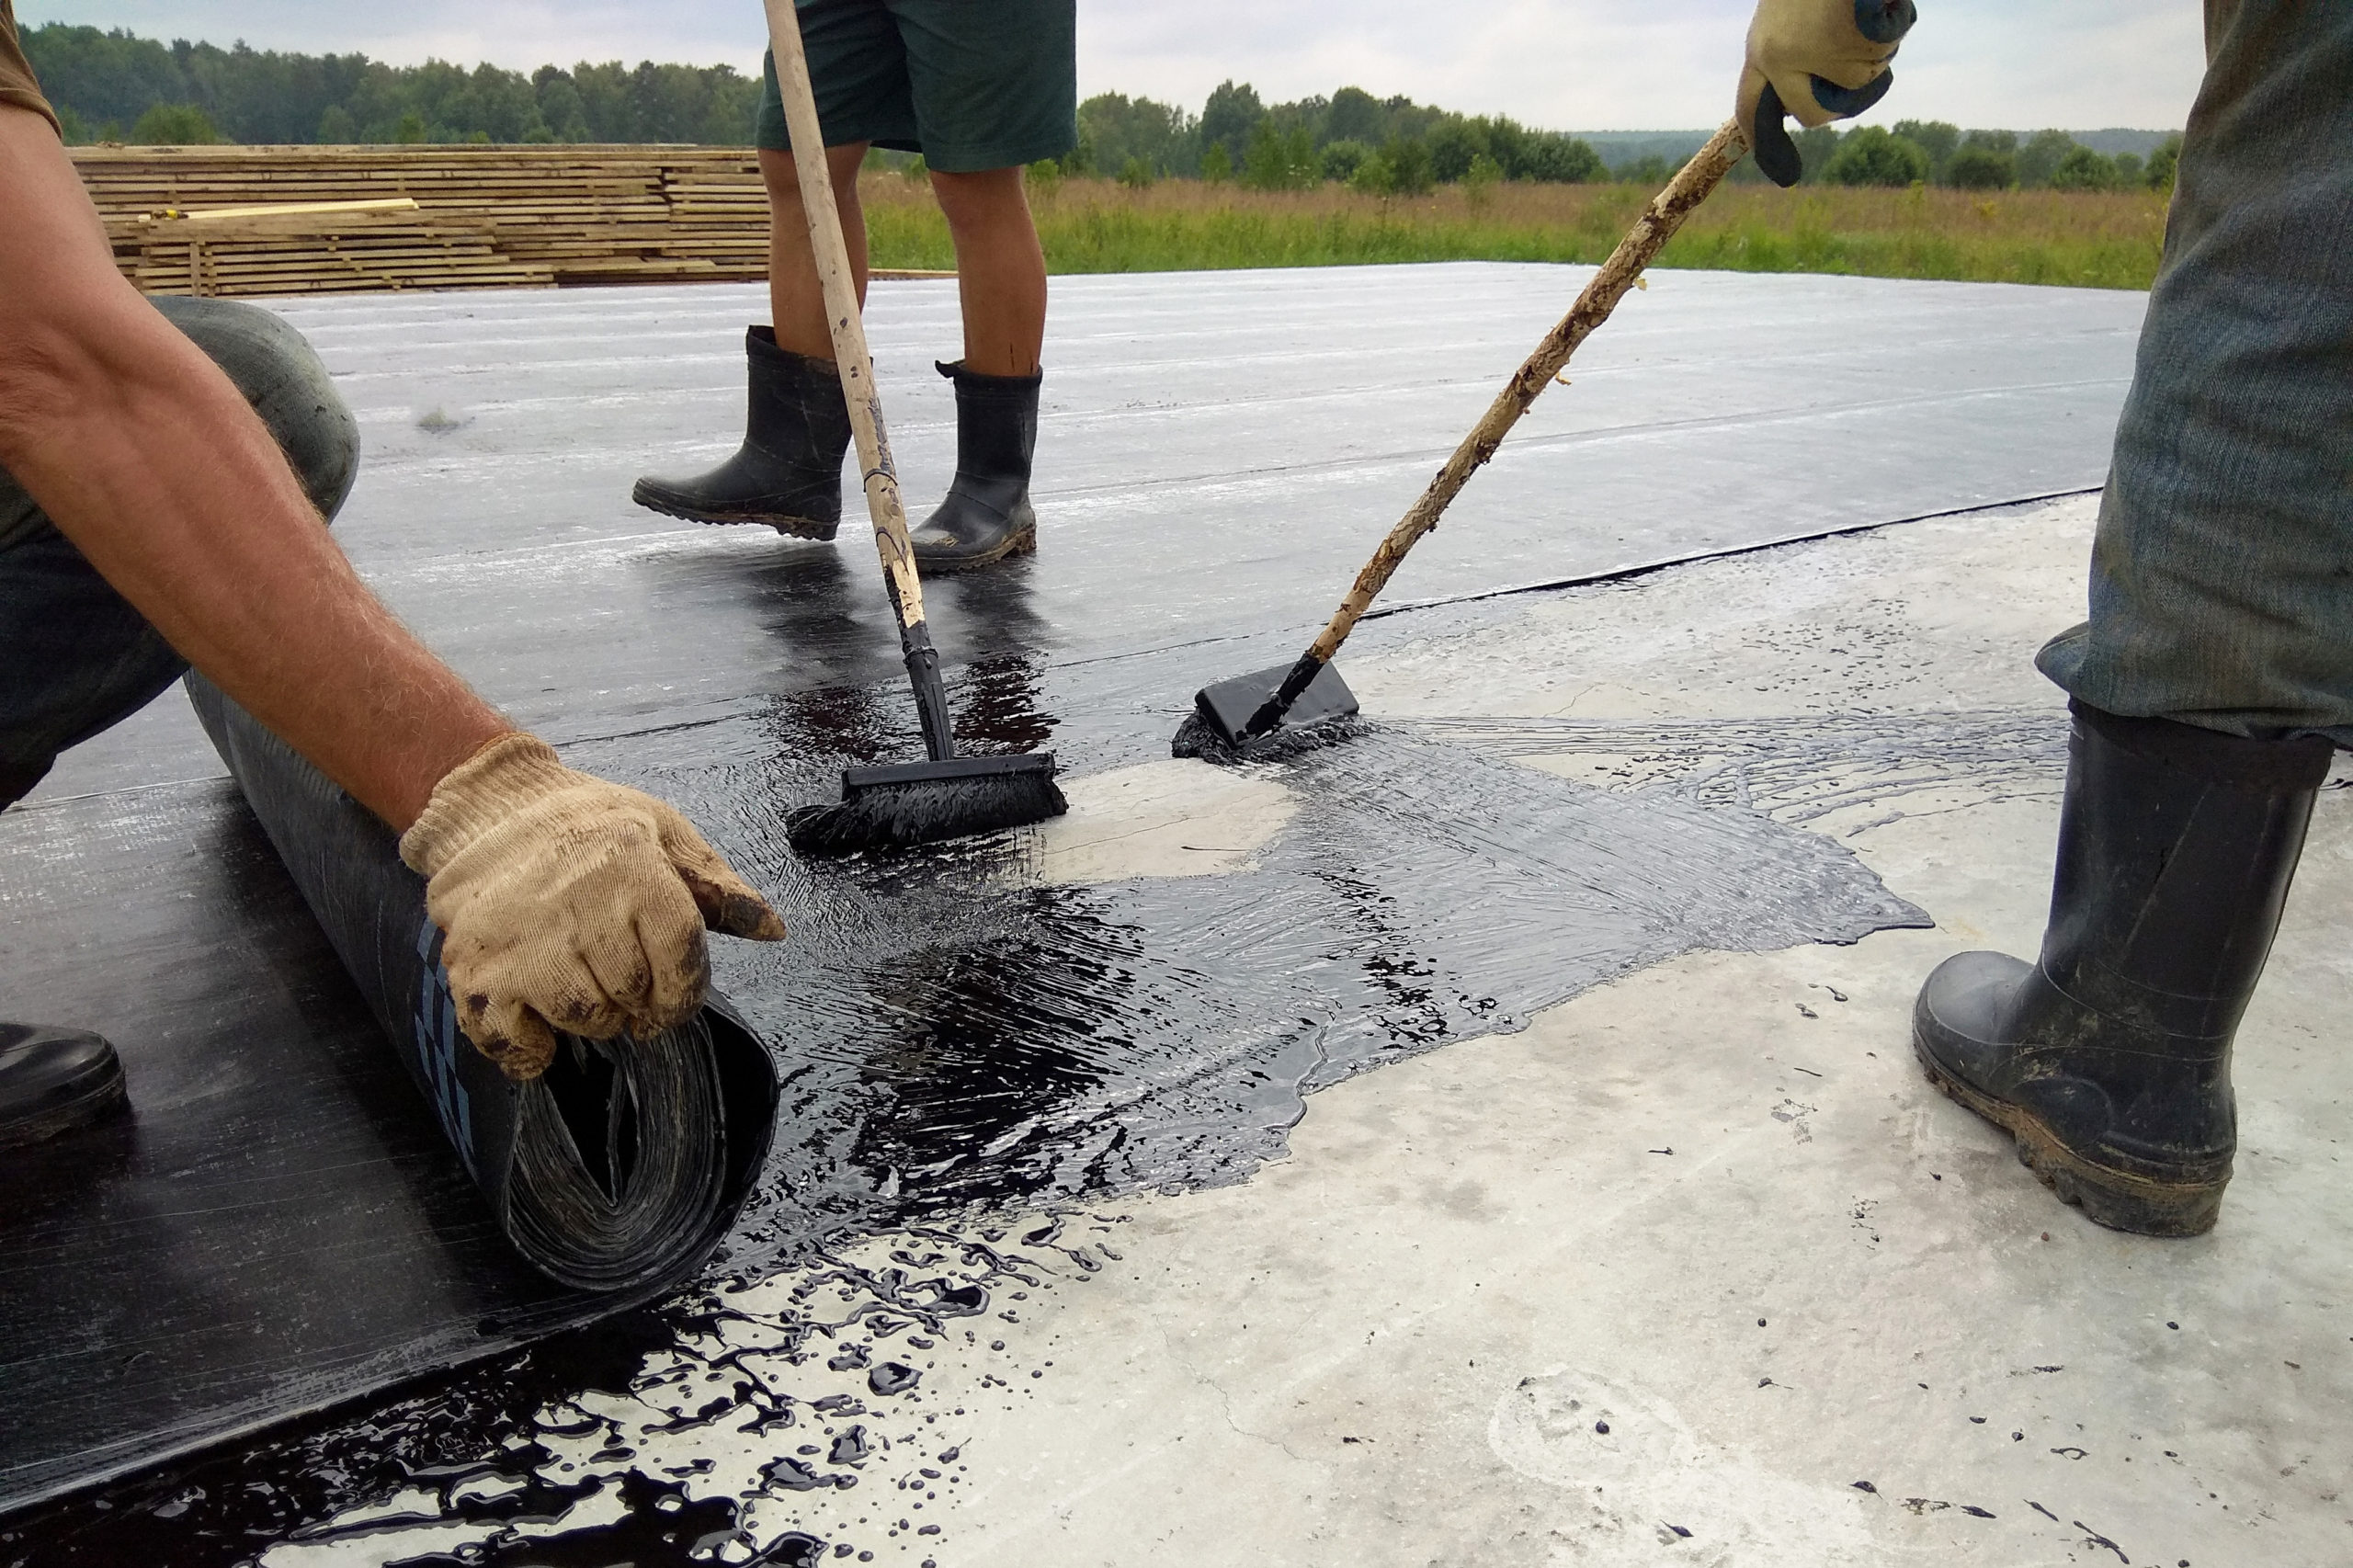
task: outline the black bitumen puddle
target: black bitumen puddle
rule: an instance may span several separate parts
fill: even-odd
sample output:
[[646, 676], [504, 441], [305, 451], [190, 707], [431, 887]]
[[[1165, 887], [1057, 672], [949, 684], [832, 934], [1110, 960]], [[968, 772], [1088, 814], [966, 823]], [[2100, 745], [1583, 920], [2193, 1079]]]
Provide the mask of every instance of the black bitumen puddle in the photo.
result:
[[[1955, 778], [2046, 784], [2060, 733], [2044, 716], [1971, 715], [1870, 740], [1870, 722], [1660, 725], [1366, 722], [1350, 739], [1265, 767], [1301, 804], [1248, 869], [1223, 876], [1040, 886], [1024, 835], [811, 865], [790, 855], [780, 827], [788, 807], [827, 797], [841, 763], [904, 756], [911, 730], [903, 692], [892, 686], [782, 694], [699, 722], [567, 745], [568, 760], [674, 798], [783, 911], [793, 939], [774, 949], [720, 943], [718, 982], [780, 1056], [784, 1118], [762, 1187], [707, 1281], [666, 1304], [48, 1506], [0, 1528], [0, 1566], [164, 1560], [188, 1568], [267, 1558], [272, 1568], [337, 1543], [336, 1562], [516, 1564], [923, 1562], [942, 1540], [938, 1504], [954, 1494], [968, 1413], [1051, 1374], [1017, 1335], [1028, 1294], [1083, 1283], [1114, 1259], [1120, 1194], [1239, 1181], [1279, 1152], [1312, 1091], [1456, 1040], [1522, 1028], [1534, 1012], [1611, 978], [1695, 949], [1764, 950], [1928, 923], [1831, 839], [1781, 822]], [[1072, 774], [1161, 758], [1192, 684], [1271, 659], [1244, 643], [1046, 668], [1012, 655], [967, 665], [953, 688], [966, 747], [1055, 751]], [[1514, 752], [1636, 754], [1649, 771], [1634, 793], [1596, 789], [1512, 763]], [[1059, 1215], [1007, 1238], [986, 1215]], [[1853, 790], [1859, 755], [1882, 777]]]

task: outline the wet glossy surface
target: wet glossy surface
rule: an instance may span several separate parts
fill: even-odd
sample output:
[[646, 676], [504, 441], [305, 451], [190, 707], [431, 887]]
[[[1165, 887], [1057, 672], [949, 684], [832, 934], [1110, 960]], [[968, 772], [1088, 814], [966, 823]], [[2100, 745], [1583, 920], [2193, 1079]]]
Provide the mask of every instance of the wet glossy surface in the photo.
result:
[[[1227, 878], [1034, 886], [1017, 837], [808, 868], [783, 846], [782, 812], [833, 790], [840, 767], [915, 755], [887, 617], [864, 551], [668, 523], [626, 505], [632, 472], [729, 445], [743, 290], [711, 290], [291, 306], [360, 410], [370, 455], [339, 534], [394, 603], [492, 695], [585, 766], [674, 796], [784, 909], [796, 937], [778, 950], [722, 946], [719, 978], [778, 1051], [790, 1079], [775, 1155], [732, 1265], [757, 1272], [835, 1236], [991, 1206], [1239, 1176], [1279, 1147], [1308, 1089], [1393, 1056], [1501, 1028], [1599, 979], [1688, 949], [1842, 939], [1917, 917], [1838, 849], [1737, 806], [1611, 797], [1392, 727], [1278, 765], [1301, 810], [1251, 870]], [[1201, 682], [1280, 662], [1577, 278], [1552, 268], [1437, 268], [1058, 284], [1037, 562], [940, 586], [935, 609], [964, 745], [985, 752], [1053, 749], [1073, 775], [1158, 757]], [[1400, 580], [1400, 594], [1470, 594], [1699, 548], [2097, 483], [2140, 308], [2132, 297], [1835, 280], [1667, 278], [1593, 347], [1575, 393], [1556, 392]], [[362, 1140], [374, 1204], [331, 1228], [430, 1300], [416, 1323], [450, 1324], [515, 1284], [424, 1117], [233, 799], [210, 758], [175, 697], [63, 765], [39, 806], [0, 822], [0, 911], [11, 1007], [105, 1028], [122, 1045], [142, 1113], [213, 1131], [191, 1166], [241, 1159], [238, 1140]], [[299, 1287], [327, 1312], [399, 1306], [318, 1245], [174, 1264], [167, 1218], [120, 1261], [148, 1331], [168, 1339], [222, 1268], [242, 1269], [265, 1361], [270, 1304]], [[946, 479], [946, 397], [908, 369], [953, 320], [947, 291], [913, 285], [874, 312], [912, 492]], [[160, 1423], [137, 1403], [81, 1401], [121, 1335], [64, 1345], [23, 1315], [71, 1267], [10, 1251], [11, 1384], [36, 1375], [134, 1445]], [[382, 1384], [387, 1369], [286, 1359], [264, 1378], [288, 1411]], [[550, 1402], [525, 1369], [460, 1386], [436, 1403], [491, 1407], [484, 1443]], [[429, 1367], [452, 1357], [447, 1336], [354, 1321], [350, 1339]], [[1368, 649], [1482, 611], [1471, 607], [1368, 624]], [[357, 1480], [280, 1519], [315, 1518], [365, 1494]], [[341, 1074], [319, 1101], [273, 1091], [319, 1075]], [[1870, 356], [1819, 347], [1878, 334]]]
[[[629, 503], [634, 476], [724, 458], [741, 437], [743, 324], [765, 317], [760, 290], [709, 286], [291, 301], [280, 308], [312, 337], [361, 423], [364, 469], [337, 533], [370, 581], [446, 656], [524, 723], [562, 742], [681, 722], [754, 697], [889, 681], [899, 659], [870, 548], [854, 523], [832, 546], [665, 518]], [[1216, 640], [1287, 627], [1300, 644], [1508, 373], [1574, 297], [1588, 268], [1472, 265], [1055, 279], [1035, 485], [1042, 540], [1036, 559], [930, 585], [926, 602], [947, 665], [1017, 653], [1055, 664], [1199, 643], [1176, 687], [1150, 698], [1177, 714], [1200, 685], [1295, 657], [1295, 647], [1242, 658]], [[1663, 273], [1620, 309], [1399, 573], [1389, 604], [1593, 573], [1688, 552], [2099, 484], [2143, 306], [2139, 294], [1797, 276]], [[911, 510], [926, 510], [953, 469], [952, 390], [929, 366], [957, 342], [952, 283], [879, 286], [869, 324]], [[40, 793], [51, 797], [219, 771], [176, 698], [66, 758]]]

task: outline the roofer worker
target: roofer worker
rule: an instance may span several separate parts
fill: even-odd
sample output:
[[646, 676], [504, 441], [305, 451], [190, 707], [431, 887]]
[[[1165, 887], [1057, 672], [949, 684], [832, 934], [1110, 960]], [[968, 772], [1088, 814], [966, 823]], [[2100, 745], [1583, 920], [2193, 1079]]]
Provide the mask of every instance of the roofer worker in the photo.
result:
[[[2037, 963], [1982, 951], [1952, 957], [1930, 975], [1915, 1006], [1915, 1051], [1938, 1088], [2013, 1134], [2023, 1161], [2098, 1223], [2149, 1234], [2196, 1234], [2214, 1225], [2235, 1149], [2230, 1046], [2265, 962], [2333, 747], [2353, 746], [2353, 7], [2273, 0], [2206, 0], [2207, 71], [2188, 120], [2165, 242], [2092, 547], [2088, 619], [2044, 645], [2038, 666], [2070, 694], [2073, 727], [2050, 921]], [[1883, 62], [1912, 17], [1910, 0], [1768, 0], [1758, 8], [1738, 107], [1768, 173], [1793, 173], [1780, 110], [1814, 123], [1864, 108], [1884, 89]]]
[[[966, 571], [1035, 550], [1037, 528], [1029, 493], [1036, 433], [1047, 288], [1044, 261], [1023, 187], [1024, 165], [1067, 153], [1076, 144], [1074, 0], [798, 0], [797, 9], [840, 217], [861, 301], [869, 277], [867, 233], [856, 180], [870, 146], [922, 153], [954, 244], [963, 325], [962, 359], [938, 368], [955, 383], [957, 472], [946, 497], [911, 537], [922, 572]], [[771, 210], [769, 271], [773, 326], [747, 329], [749, 410], [742, 449], [719, 468], [689, 479], [641, 478], [633, 498], [662, 513], [705, 522], [767, 524], [790, 536], [832, 540], [840, 520], [843, 457], [851, 438], [771, 55], [756, 138]]]
[[[704, 926], [765, 940], [783, 935], [778, 918], [673, 809], [649, 797], [563, 767], [548, 745], [511, 725], [437, 661], [362, 585], [325, 529], [357, 468], [356, 426], [302, 338], [273, 313], [229, 301], [142, 299], [123, 278], [20, 49], [11, 0], [0, 0], [0, 807], [22, 799], [62, 751], [122, 721], [194, 665], [402, 835], [402, 857], [423, 876], [464, 1032], [514, 1076], [534, 1076], [553, 1053], [551, 1026], [596, 1039], [670, 1028], [699, 1006], [707, 983]], [[95, 1121], [123, 1101], [122, 1071], [106, 1040], [72, 1029], [0, 1023], [0, 1148]]]

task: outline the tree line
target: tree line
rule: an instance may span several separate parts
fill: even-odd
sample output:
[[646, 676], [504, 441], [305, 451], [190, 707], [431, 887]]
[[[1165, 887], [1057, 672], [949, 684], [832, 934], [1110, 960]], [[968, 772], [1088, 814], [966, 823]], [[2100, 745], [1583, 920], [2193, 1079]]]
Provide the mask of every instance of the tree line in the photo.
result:
[[1849, 186], [1937, 185], [1958, 189], [2171, 190], [2182, 141], [2178, 133], [2165, 138], [2145, 157], [2128, 152], [2109, 155], [2085, 145], [2064, 131], [2049, 129], [2024, 138], [2010, 131], [1962, 130], [1949, 122], [1904, 120], [1887, 128], [1865, 125], [1840, 135], [1832, 128], [1798, 132], [1797, 140], [1812, 177]]
[[1590, 144], [1566, 133], [1530, 129], [1506, 116], [1468, 116], [1399, 97], [1378, 98], [1358, 87], [1345, 85], [1333, 94], [1267, 106], [1252, 85], [1228, 80], [1211, 91], [1198, 117], [1176, 106], [1116, 93], [1097, 96], [1079, 106], [1079, 145], [1064, 163], [1069, 171], [1099, 173], [1136, 186], [1169, 176], [1235, 181], [1262, 189], [1302, 188], [1332, 179], [1382, 192], [1417, 193], [1436, 184], [1507, 179], [1570, 183], [1606, 181], [1611, 174]]
[[[737, 146], [749, 144], [761, 83], [729, 67], [610, 62], [542, 67], [528, 74], [486, 64], [391, 66], [358, 53], [314, 55], [139, 38], [126, 31], [53, 22], [23, 31], [25, 50], [73, 140], [170, 143], [672, 142]], [[1674, 169], [1658, 153], [1611, 163], [1583, 138], [1524, 126], [1508, 116], [1472, 116], [1347, 85], [1331, 94], [1268, 106], [1251, 85], [1228, 80], [1211, 91], [1199, 114], [1146, 97], [1101, 93], [1078, 106], [1079, 142], [1060, 172], [1105, 175], [1139, 187], [1167, 176], [1227, 181], [1264, 189], [1306, 188], [1331, 180], [1378, 193], [1417, 194], [1439, 184], [1662, 182]], [[1851, 185], [2071, 189], [2170, 188], [2180, 137], [2168, 138], [2147, 156], [2101, 153], [2062, 131], [1966, 131], [1942, 121], [1903, 120], [1892, 127], [1822, 128], [1797, 133], [1809, 180]], [[1746, 160], [1732, 178], [1761, 179]]]
[[729, 67], [582, 62], [569, 70], [548, 64], [529, 74], [483, 64], [469, 69], [439, 61], [397, 68], [357, 53], [313, 55], [176, 40], [168, 45], [123, 31], [54, 23], [22, 30], [24, 49], [71, 142], [121, 141], [147, 143], [678, 142], [743, 146], [749, 142], [762, 84]]

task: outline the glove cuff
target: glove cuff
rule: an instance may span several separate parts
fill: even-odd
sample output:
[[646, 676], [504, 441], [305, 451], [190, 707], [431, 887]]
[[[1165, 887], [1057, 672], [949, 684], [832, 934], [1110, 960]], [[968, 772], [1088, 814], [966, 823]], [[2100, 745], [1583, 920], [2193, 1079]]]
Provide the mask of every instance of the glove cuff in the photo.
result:
[[423, 812], [399, 841], [400, 857], [409, 868], [429, 880], [485, 831], [523, 805], [567, 786], [577, 776], [562, 765], [552, 748], [535, 735], [516, 730], [490, 741], [445, 774], [436, 786]]

